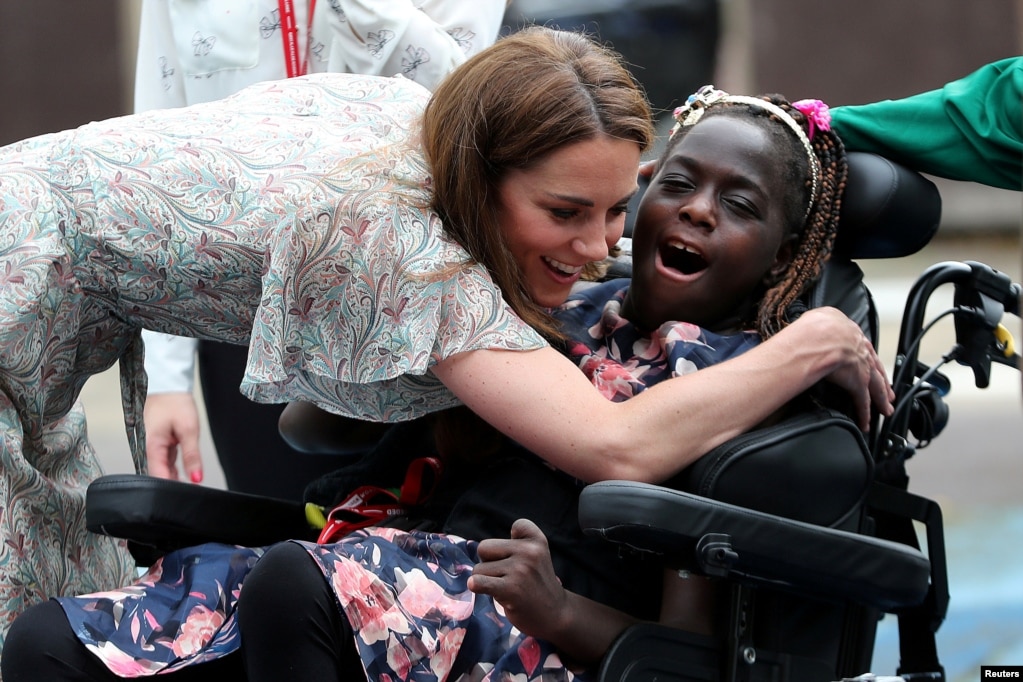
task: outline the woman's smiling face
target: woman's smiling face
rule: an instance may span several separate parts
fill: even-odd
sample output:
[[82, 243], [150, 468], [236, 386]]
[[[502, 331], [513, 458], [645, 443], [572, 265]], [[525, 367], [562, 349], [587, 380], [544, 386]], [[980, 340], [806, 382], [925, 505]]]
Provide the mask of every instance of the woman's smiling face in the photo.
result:
[[720, 332], [735, 330], [750, 318], [757, 299], [770, 279], [781, 273], [791, 257], [793, 242], [784, 209], [785, 186], [782, 172], [776, 166], [779, 156], [767, 131], [752, 122], [729, 115], [718, 115], [702, 120], [681, 139], [657, 171], [638, 208], [633, 243], [633, 278], [624, 311], [627, 317], [644, 329], [653, 329], [668, 321], [686, 321]]
[[564, 302], [585, 265], [604, 258], [623, 233], [626, 208], [630, 198], [637, 190], [637, 171], [641, 152], [635, 142], [602, 135], [562, 147], [528, 168], [509, 170], [499, 185], [501, 228], [510, 251], [523, 273], [528, 293], [535, 302], [544, 307], [554, 307]]

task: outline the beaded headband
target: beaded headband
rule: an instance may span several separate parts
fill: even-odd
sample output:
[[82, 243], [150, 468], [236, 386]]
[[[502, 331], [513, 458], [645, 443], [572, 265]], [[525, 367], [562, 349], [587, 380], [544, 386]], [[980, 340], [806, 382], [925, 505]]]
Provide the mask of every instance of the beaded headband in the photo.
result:
[[760, 108], [773, 114], [783, 123], [793, 131], [805, 150], [811, 166], [811, 198], [804, 217], [808, 216], [819, 191], [821, 169], [819, 160], [814, 152], [810, 142], [816, 130], [830, 131], [830, 114], [827, 105], [819, 100], [801, 100], [791, 105], [806, 116], [809, 124], [809, 135], [805, 132], [800, 124], [782, 108], [766, 100], [753, 97], [731, 95], [706, 84], [695, 93], [689, 96], [685, 104], [675, 109], [673, 113], [676, 122], [669, 135], [669, 140], [680, 128], [695, 125], [707, 109], [713, 105], [729, 103], [744, 104]]

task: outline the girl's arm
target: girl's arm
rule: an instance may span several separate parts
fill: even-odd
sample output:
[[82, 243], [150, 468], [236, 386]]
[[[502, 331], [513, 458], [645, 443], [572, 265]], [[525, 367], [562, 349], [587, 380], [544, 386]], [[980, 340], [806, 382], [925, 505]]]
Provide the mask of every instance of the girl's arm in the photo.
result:
[[512, 526], [510, 539], [489, 539], [481, 542], [478, 549], [480, 561], [474, 568], [468, 586], [475, 593], [489, 595], [499, 602], [510, 622], [523, 633], [548, 642], [555, 646], [568, 665], [595, 666], [619, 634], [639, 620], [625, 613], [578, 595], [563, 588], [554, 571], [546, 537], [532, 521], [520, 518]]
[[[524, 633], [552, 644], [568, 664], [595, 668], [615, 640], [626, 628], [640, 621], [630, 615], [566, 590], [555, 575], [546, 537], [534, 523], [520, 518], [512, 526], [510, 539], [488, 539], [479, 544], [479, 562], [475, 567], [468, 585], [473, 592], [490, 595], [502, 606], [511, 623]], [[666, 571], [660, 622], [692, 632], [713, 636], [716, 610], [716, 590], [708, 579], [697, 576], [681, 578], [673, 571]]]
[[824, 378], [851, 392], [862, 429], [869, 425], [871, 404], [884, 414], [890, 414], [893, 395], [876, 352], [857, 326], [836, 309], [813, 309], [774, 337], [737, 358], [697, 372], [663, 382], [620, 404], [607, 401], [593, 388], [574, 364], [551, 348], [526, 352], [482, 350], [463, 353], [444, 359], [433, 368], [436, 375], [473, 411], [511, 438], [565, 472], [586, 482], [620, 479], [655, 483], [669, 478], [714, 447], [754, 427], [780, 407]]

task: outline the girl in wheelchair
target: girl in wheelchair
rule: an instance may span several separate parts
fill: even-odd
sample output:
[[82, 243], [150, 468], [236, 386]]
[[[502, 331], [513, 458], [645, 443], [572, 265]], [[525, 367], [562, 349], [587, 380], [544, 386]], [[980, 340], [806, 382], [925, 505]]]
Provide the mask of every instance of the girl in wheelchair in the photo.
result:
[[[656, 617], [661, 594], [647, 567], [634, 570], [590, 551], [571, 515], [581, 483], [547, 466], [519, 447], [466, 492], [440, 534], [372, 527], [330, 544], [284, 542], [267, 550], [208, 546], [168, 554], [139, 584], [119, 591], [51, 601], [32, 608], [15, 622], [3, 653], [5, 679], [98, 680], [162, 673], [173, 679], [409, 679], [569, 679], [597, 662], [613, 637], [634, 619]], [[841, 142], [830, 132], [824, 105], [732, 96], [705, 88], [677, 112], [679, 122], [639, 209], [634, 245], [635, 277], [588, 289], [559, 313], [575, 338], [568, 350], [607, 397], [623, 401], [658, 381], [739, 355], [787, 325], [798, 311], [800, 296], [819, 274], [834, 241], [846, 168]], [[700, 629], [703, 591], [684, 600], [685, 624]], [[512, 540], [463, 540], [503, 536], [518, 517], [540, 518], [543, 531], [525, 522], [515, 523]], [[556, 579], [543, 533], [559, 565]]]
[[[558, 313], [577, 342], [570, 350], [583, 370], [608, 398], [623, 400], [663, 377], [696, 370], [743, 351], [782, 328], [800, 307], [799, 296], [818, 278], [837, 233], [840, 191], [845, 177], [845, 155], [840, 140], [828, 131], [827, 107], [818, 102], [790, 104], [776, 98], [783, 113], [705, 87], [676, 112], [678, 122], [638, 210], [633, 246], [633, 278], [601, 284], [573, 297]], [[569, 591], [555, 574], [545, 534], [530, 520], [518, 519], [511, 528], [511, 540], [483, 540], [469, 588], [477, 593], [490, 595], [503, 605], [505, 614], [522, 631], [554, 644], [564, 658], [594, 666], [621, 631], [638, 620], [633, 616]], [[706, 579], [666, 572], [660, 620], [690, 631], [712, 634], [715, 593]], [[805, 160], [820, 167], [825, 199], [810, 207], [799, 187], [816, 173], [807, 170]]]

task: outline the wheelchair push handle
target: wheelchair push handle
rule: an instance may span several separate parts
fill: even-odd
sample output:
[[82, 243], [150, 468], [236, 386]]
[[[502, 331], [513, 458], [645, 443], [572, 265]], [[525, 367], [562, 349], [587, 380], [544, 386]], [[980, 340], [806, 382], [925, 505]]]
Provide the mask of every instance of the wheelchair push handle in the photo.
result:
[[1020, 286], [1012, 281], [1005, 275], [985, 265], [974, 262], [965, 262], [972, 270], [967, 282], [957, 284], [954, 298], [958, 361], [972, 368], [978, 388], [986, 388], [990, 381], [990, 365], [992, 361], [1019, 369], [1020, 362], [1011, 333], [1001, 322], [1006, 313], [1018, 316], [1020, 303]]
[[[1019, 317], [1021, 287], [1006, 275], [981, 262], [940, 262], [927, 269], [915, 282], [908, 296], [899, 337], [893, 383], [895, 394], [895, 411], [873, 438], [872, 449], [887, 456], [911, 457], [916, 448], [908, 444], [907, 435], [912, 432], [923, 446], [939, 434], [947, 422], [948, 410], [943, 399], [952, 387], [949, 379], [938, 371], [943, 364], [953, 361], [972, 369], [976, 387], [989, 387], [992, 361], [1020, 369], [1020, 357], [1011, 334], [1002, 323], [1006, 313]], [[956, 339], [953, 349], [938, 363], [933, 365], [918, 361], [921, 340], [937, 320], [948, 314], [953, 315]], [[954, 285], [953, 307], [934, 320], [926, 321], [927, 306], [935, 290], [946, 284]]]
[[[917, 364], [919, 341], [923, 334], [927, 303], [936, 289], [945, 284], [954, 284], [954, 314], [956, 337], [955, 360], [973, 369], [977, 387], [986, 389], [990, 380], [990, 366], [993, 361], [1020, 369], [1020, 358], [1011, 335], [1001, 322], [1006, 313], [1019, 317], [1021, 288], [1006, 275], [982, 263], [967, 261], [963, 262], [945, 262], [934, 265], [924, 272], [911, 289], [907, 302], [900, 332], [897, 361], [900, 365], [908, 363]], [[904, 386], [895, 386], [897, 394]], [[912, 384], [912, 376], [906, 380]]]

